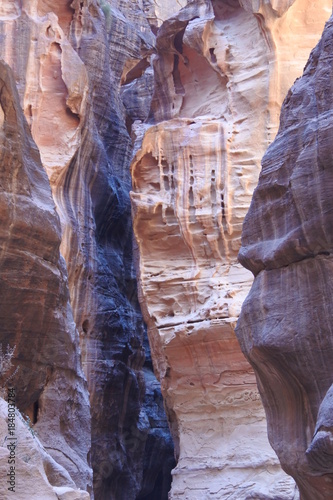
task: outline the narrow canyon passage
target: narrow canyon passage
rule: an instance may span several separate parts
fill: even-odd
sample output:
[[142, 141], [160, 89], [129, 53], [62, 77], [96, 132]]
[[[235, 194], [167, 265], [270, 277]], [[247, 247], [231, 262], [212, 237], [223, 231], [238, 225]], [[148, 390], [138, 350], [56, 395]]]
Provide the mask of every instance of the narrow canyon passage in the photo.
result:
[[[296, 500], [298, 495], [294, 480], [283, 471], [280, 465], [298, 481], [305, 499], [308, 479], [290, 466], [270, 430], [277, 419], [264, 392], [272, 389], [262, 362], [282, 385], [278, 365], [268, 362], [258, 347], [249, 355], [244, 323], [240, 322], [240, 344], [235, 335], [236, 322], [253, 279], [250, 271], [259, 274], [254, 285], [266, 312], [273, 299], [261, 283], [262, 269], [275, 260], [266, 249], [261, 257], [260, 223], [287, 191], [284, 169], [278, 187], [264, 184], [259, 222], [245, 229], [245, 241], [258, 238], [240, 258], [248, 270], [238, 262], [242, 228], [260, 172], [262, 158], [278, 131], [281, 105], [293, 81], [300, 75], [333, 9], [331, 0], [196, 0], [60, 0], [3, 0], [0, 4], [0, 240], [0, 349], [8, 370], [0, 373], [4, 399], [15, 398], [18, 445], [14, 451], [0, 446], [0, 494], [7, 493], [8, 453], [14, 453], [19, 471], [13, 480], [18, 498], [67, 498], [110, 500], [225, 499], [243, 500], [253, 498]], [[330, 345], [328, 341], [314, 406], [303, 404], [302, 412], [312, 414], [304, 424], [301, 453], [307, 453], [315, 474], [330, 473], [329, 465], [322, 466], [321, 450], [329, 443], [330, 373]], [[318, 259], [312, 271], [296, 271], [293, 280], [302, 290], [314, 274], [330, 274], [325, 229], [313, 249], [307, 232], [297, 235], [297, 261], [308, 255], [307, 243]], [[299, 120], [317, 105], [323, 131], [328, 131], [329, 80], [323, 87], [293, 96]], [[296, 165], [308, 162], [317, 132], [295, 135], [292, 151]], [[330, 154], [327, 139], [319, 142], [318, 169], [327, 169]], [[4, 442], [9, 431], [7, 405], [0, 399], [0, 432]], [[309, 221], [317, 204], [312, 202], [297, 215]], [[272, 287], [287, 286], [273, 264]], [[274, 242], [275, 232], [267, 222], [264, 238]], [[329, 297], [329, 283], [313, 293]], [[329, 495], [318, 478], [310, 485]], [[316, 393], [315, 387], [304, 387], [294, 394]], [[282, 113], [286, 124], [290, 121], [288, 100]], [[321, 352], [325, 347], [318, 333], [315, 348]], [[296, 315], [286, 304], [281, 306], [291, 316]], [[296, 169], [292, 187], [301, 175]], [[311, 59], [308, 74], [317, 66]], [[323, 214], [331, 208], [322, 201]], [[279, 146], [287, 158], [290, 149]], [[302, 196], [292, 188], [295, 200]], [[324, 229], [327, 220], [318, 216]], [[308, 130], [317, 130], [312, 120]], [[329, 308], [328, 297], [321, 310]], [[328, 47], [321, 58], [329, 57]]]

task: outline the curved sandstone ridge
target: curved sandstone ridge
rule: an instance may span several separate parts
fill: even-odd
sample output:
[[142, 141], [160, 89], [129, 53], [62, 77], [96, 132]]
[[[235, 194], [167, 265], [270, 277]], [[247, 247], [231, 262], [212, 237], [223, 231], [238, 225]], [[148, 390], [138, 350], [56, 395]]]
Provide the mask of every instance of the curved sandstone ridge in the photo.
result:
[[155, 87], [148, 124], [135, 123], [134, 130], [139, 140], [145, 131], [142, 145], [132, 163], [132, 204], [134, 231], [138, 247], [138, 273], [141, 305], [147, 325], [155, 370], [159, 377], [178, 456], [178, 465], [174, 471], [171, 498], [225, 498], [239, 500], [247, 498], [295, 498], [294, 483], [283, 473], [267, 440], [265, 419], [253, 373], [242, 354], [233, 331], [241, 306], [253, 279], [237, 262], [242, 224], [258, 179], [261, 157], [276, 133], [280, 106], [289, 86], [300, 73], [331, 11], [331, 2], [297, 0], [293, 2], [201, 1], [190, 3], [175, 16], [165, 21], [157, 34], [157, 54], [153, 59]]
[[[149, 408], [145, 407], [144, 353], [143, 344], [145, 331], [137, 298], [135, 276], [132, 259], [132, 239], [129, 191], [131, 186], [129, 168], [133, 145], [129, 133], [132, 121], [146, 118], [151, 100], [153, 77], [147, 68], [156, 40], [144, 13], [142, 1], [104, 0], [7, 0], [0, 3], [0, 55], [13, 69], [21, 104], [50, 181], [53, 197], [61, 222], [61, 252], [67, 264], [71, 309], [66, 309], [68, 303], [52, 304], [55, 299], [52, 281], [47, 285], [51, 297], [40, 296], [41, 305], [49, 311], [54, 306], [55, 321], [45, 315], [36, 328], [40, 335], [50, 336], [54, 345], [62, 342], [61, 328], [56, 326], [68, 314], [73, 314], [80, 338], [74, 337], [74, 323], [69, 327], [76, 350], [80, 341], [83, 369], [88, 381], [92, 421], [92, 445], [91, 458], [94, 471], [94, 490], [97, 499], [123, 498], [127, 499], [150, 494], [167, 494], [173, 451], [159, 394], [148, 365], [145, 370], [149, 382], [146, 397]], [[59, 244], [60, 232], [55, 215], [56, 239], [51, 230], [52, 222], [46, 218], [41, 230], [39, 220], [31, 215], [35, 246], [51, 237]], [[38, 398], [47, 377], [42, 368], [40, 374], [30, 373], [37, 387], [20, 406], [23, 411]], [[85, 421], [78, 415], [69, 426], [75, 429], [76, 439], [85, 443]], [[51, 356], [50, 363], [62, 363], [73, 355], [71, 346], [66, 357], [63, 344]], [[27, 340], [22, 340], [14, 355], [21, 359], [29, 355]], [[80, 394], [69, 397], [59, 415], [68, 407], [74, 411]], [[40, 285], [33, 280], [22, 291], [22, 304], [31, 291]], [[31, 340], [31, 347], [42, 351], [41, 340]], [[24, 276], [30, 272], [25, 267], [18, 284], [22, 289]], [[20, 330], [15, 321], [10, 326], [11, 332]], [[158, 477], [162, 478], [157, 493], [154, 489]], [[37, 362], [44, 363], [43, 354], [36, 356]], [[28, 317], [34, 318], [35, 308], [31, 307]], [[54, 412], [61, 398], [55, 397]], [[75, 371], [77, 361], [75, 356], [71, 365]], [[28, 323], [19, 315], [16, 322]], [[3, 250], [6, 256], [6, 239]]]
[[276, 139], [263, 159], [259, 184], [244, 224], [240, 261], [256, 275], [252, 289], [244, 304], [237, 328], [237, 334], [243, 349], [255, 370], [261, 394], [267, 414], [270, 441], [277, 453], [284, 469], [296, 479], [303, 500], [320, 500], [333, 497], [333, 423], [332, 370], [333, 338], [331, 315], [332, 305], [332, 202], [331, 189], [333, 181], [331, 124], [333, 114], [332, 83], [333, 61], [333, 18], [325, 26], [322, 39], [312, 53], [303, 75], [290, 90], [282, 107], [280, 129]]
[[[0, 213], [1, 221], [0, 242], [1, 296], [0, 307], [1, 329], [1, 364], [7, 345], [15, 346], [17, 372], [10, 382], [14, 388], [16, 404], [20, 410], [29, 415], [47, 452], [71, 475], [72, 481], [67, 472], [67, 480], [85, 490], [91, 491], [92, 476], [89, 461], [91, 439], [90, 434], [90, 413], [88, 392], [81, 368], [78, 346], [78, 335], [70, 308], [67, 275], [64, 262], [59, 252], [61, 237], [59, 218], [56, 213], [47, 176], [41, 164], [39, 154], [23, 115], [13, 76], [8, 66], [0, 62]], [[3, 383], [5, 374], [1, 373]], [[65, 482], [56, 485], [65, 486]], [[10, 371], [7, 376], [14, 375]], [[17, 482], [23, 479], [17, 477]]]

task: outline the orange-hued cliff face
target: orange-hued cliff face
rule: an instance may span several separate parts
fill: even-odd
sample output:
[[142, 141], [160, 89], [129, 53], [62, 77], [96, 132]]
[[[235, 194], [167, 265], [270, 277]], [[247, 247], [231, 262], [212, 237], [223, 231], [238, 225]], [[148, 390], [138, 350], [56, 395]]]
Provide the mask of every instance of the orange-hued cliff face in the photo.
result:
[[173, 475], [172, 498], [198, 497], [243, 499], [264, 494], [270, 497], [293, 498], [294, 484], [281, 470], [266, 435], [266, 422], [253, 371], [244, 358], [234, 333], [242, 303], [251, 286], [253, 276], [237, 262], [242, 226], [259, 175], [261, 158], [277, 132], [280, 107], [289, 87], [301, 73], [311, 50], [319, 38], [332, 7], [331, 2], [225, 2], [211, 1], [192, 4], [162, 25], [157, 35], [157, 54], [154, 59], [155, 89], [148, 124], [136, 124], [134, 129], [139, 137], [145, 131], [142, 143], [132, 163], [132, 210], [137, 248], [140, 301], [147, 325], [155, 370], [158, 374], [178, 454], [178, 464]]

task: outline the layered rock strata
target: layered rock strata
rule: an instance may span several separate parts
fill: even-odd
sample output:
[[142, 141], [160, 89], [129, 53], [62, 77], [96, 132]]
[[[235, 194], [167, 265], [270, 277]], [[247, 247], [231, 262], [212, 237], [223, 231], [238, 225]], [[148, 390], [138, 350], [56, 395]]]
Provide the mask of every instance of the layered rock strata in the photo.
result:
[[261, 157], [277, 131], [279, 109], [286, 91], [301, 70], [331, 11], [331, 2], [314, 2], [299, 0], [294, 2], [241, 2], [205, 1], [193, 2], [163, 24], [157, 34], [157, 54], [154, 58], [155, 91], [147, 124], [134, 123], [134, 131], [139, 138], [145, 132], [142, 144], [132, 164], [133, 191], [131, 195], [137, 251], [141, 306], [147, 323], [155, 370], [162, 384], [162, 390], [175, 443], [178, 463], [174, 471], [171, 498], [262, 498], [295, 498], [295, 485], [281, 470], [276, 457], [267, 440], [265, 418], [252, 369], [243, 356], [233, 331], [241, 306], [253, 279], [237, 262], [242, 224], [259, 174]]
[[[0, 215], [1, 219], [0, 242], [0, 283], [1, 293], [0, 310], [1, 332], [1, 371], [7, 351], [7, 345], [14, 349], [16, 372], [1, 373], [2, 386], [6, 383], [6, 378], [13, 377], [7, 382], [13, 386], [15, 403], [21, 411], [28, 414], [49, 455], [67, 471], [67, 483], [91, 491], [92, 475], [89, 463], [90, 447], [90, 412], [87, 385], [82, 372], [78, 346], [79, 340], [69, 301], [68, 283], [65, 263], [59, 252], [61, 238], [60, 223], [52, 198], [48, 178], [41, 164], [37, 147], [33, 141], [21, 108], [13, 76], [8, 66], [0, 62]], [[54, 484], [49, 477], [51, 484], [66, 487], [66, 483]], [[6, 423], [1, 419], [2, 428]]]
[[331, 188], [333, 180], [331, 127], [333, 114], [332, 75], [333, 69], [333, 17], [325, 27], [322, 39], [312, 53], [303, 75], [290, 90], [282, 107], [279, 133], [263, 159], [262, 170], [249, 212], [245, 220], [239, 259], [255, 276], [253, 287], [244, 304], [237, 328], [237, 334], [246, 355], [254, 368], [267, 416], [269, 437], [284, 469], [296, 479], [303, 500], [320, 500], [333, 498], [332, 397], [333, 372], [332, 368], [333, 336], [331, 321], [332, 299], [332, 203]]
[[[137, 299], [135, 274], [132, 262], [132, 237], [129, 192], [131, 184], [129, 170], [132, 148], [129, 134], [133, 120], [147, 118], [154, 80], [148, 69], [155, 39], [143, 10], [142, 2], [117, 0], [63, 0], [56, 2], [45, 0], [1, 1], [0, 12], [0, 54], [13, 69], [23, 109], [49, 178], [62, 229], [61, 252], [67, 264], [71, 306], [80, 337], [83, 368], [88, 381], [92, 419], [92, 462], [94, 470], [94, 487], [97, 498], [135, 499], [143, 486], [146, 494], [153, 490], [157, 477], [169, 474], [163, 462], [164, 452], [172, 456], [172, 449], [166, 426], [156, 429], [155, 420], [162, 415], [158, 397], [148, 399], [151, 405], [147, 414], [144, 409], [145, 385], [142, 368], [145, 360], [143, 341], [145, 331]], [[156, 457], [154, 473], [142, 471], [153, 448]], [[20, 358], [21, 345], [14, 354]], [[51, 331], [46, 322], [43, 328]], [[59, 315], [66, 313], [60, 307]], [[56, 355], [62, 357], [60, 348]]]

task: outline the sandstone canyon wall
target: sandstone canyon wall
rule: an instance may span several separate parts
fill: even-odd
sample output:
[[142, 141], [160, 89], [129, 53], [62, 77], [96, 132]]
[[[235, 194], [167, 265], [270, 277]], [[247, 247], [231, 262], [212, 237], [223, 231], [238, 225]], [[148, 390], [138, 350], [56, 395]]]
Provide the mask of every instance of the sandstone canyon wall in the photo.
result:
[[332, 317], [332, 202], [331, 189], [333, 180], [332, 165], [332, 125], [333, 17], [325, 27], [322, 39], [312, 53], [303, 75], [290, 90], [282, 107], [279, 134], [263, 158], [261, 175], [244, 226], [239, 260], [255, 275], [254, 285], [244, 304], [237, 328], [237, 334], [245, 353], [255, 370], [260, 391], [267, 414], [269, 437], [284, 469], [296, 479], [303, 500], [320, 500], [333, 498], [332, 399], [333, 370], [332, 365], [333, 346]]
[[[88, 411], [87, 390], [78, 367], [81, 348], [83, 370], [87, 379], [91, 405], [92, 447], [88, 460], [93, 464], [95, 498], [149, 498], [149, 494], [166, 498], [173, 457], [173, 450], [157, 382], [148, 366], [142, 371], [145, 360], [143, 341], [145, 330], [137, 300], [135, 274], [132, 261], [132, 237], [129, 192], [131, 185], [129, 169], [132, 145], [128, 131], [132, 120], [147, 118], [152, 92], [152, 74], [144, 71], [156, 41], [140, 2], [79, 0], [53, 2], [46, 0], [5, 1], [0, 4], [0, 55], [12, 68], [23, 110], [50, 182], [54, 202], [61, 221], [61, 251], [67, 265], [70, 306], [67, 302], [67, 283], [38, 285], [38, 275], [43, 276], [36, 264], [33, 272], [24, 262], [16, 283], [21, 295], [6, 290], [2, 306], [9, 325], [0, 338], [2, 343], [16, 344], [15, 361], [21, 367], [15, 385], [21, 387], [17, 402], [20, 409], [29, 414], [38, 413], [36, 427], [44, 446], [57, 437], [57, 429], [47, 435], [42, 429], [42, 411], [59, 413], [56, 417], [48, 416], [48, 424], [52, 429], [60, 419], [59, 441], [63, 433], [71, 434], [73, 450], [82, 446], [86, 453], [74, 479], [80, 476], [79, 486], [85, 487], [90, 470], [86, 462], [89, 447], [88, 414], [85, 421], [79, 412]], [[26, 223], [35, 231], [29, 245], [36, 246], [48, 262], [50, 252], [56, 260], [60, 234], [58, 219], [45, 219], [44, 226], [31, 210], [31, 220]], [[55, 403], [45, 402], [48, 392], [41, 394], [46, 383], [52, 388], [50, 370], [62, 385], [62, 391], [67, 394], [61, 411], [62, 397], [52, 393]], [[158, 25], [163, 17], [157, 1], [150, 8], [152, 23]], [[5, 232], [3, 243], [3, 266], [8, 263], [9, 236]], [[34, 305], [29, 296], [42, 286], [46, 289]], [[121, 101], [120, 84], [131, 88], [133, 97], [126, 101], [126, 90]], [[83, 385], [76, 395], [69, 395], [74, 383]], [[30, 281], [25, 285], [22, 278], [30, 273]], [[51, 367], [61, 364], [62, 374]], [[62, 260], [58, 272], [66, 273]], [[70, 424], [61, 417], [67, 411]], [[45, 178], [41, 164], [39, 177]], [[44, 200], [37, 197], [36, 204], [43, 204]], [[20, 341], [12, 334], [17, 331]], [[160, 485], [154, 490], [158, 477]], [[49, 205], [53, 204], [49, 191]], [[73, 372], [65, 372], [69, 365]], [[56, 447], [64, 450], [61, 442]], [[11, 218], [6, 224], [11, 228]], [[29, 325], [36, 320], [34, 328]]]
[[145, 124], [137, 122], [133, 127], [139, 147], [132, 165], [133, 190], [131, 194], [135, 236], [137, 243], [137, 263], [141, 305], [147, 325], [155, 371], [159, 378], [175, 443], [178, 463], [173, 475], [171, 498], [225, 498], [238, 500], [248, 498], [296, 498], [294, 484], [281, 470], [276, 457], [267, 440], [265, 416], [257, 388], [254, 373], [242, 354], [234, 332], [241, 305], [251, 285], [252, 277], [237, 262], [242, 224], [258, 179], [261, 158], [277, 131], [280, 106], [289, 87], [299, 75], [331, 12], [332, 3], [298, 0], [290, 2], [208, 1], [192, 2], [178, 14], [164, 22], [157, 33], [156, 54], [153, 58], [155, 89], [149, 116]]
[[[164, 400], [176, 447], [177, 460], [171, 498], [281, 498], [296, 498], [294, 483], [281, 470], [266, 438], [266, 423], [253, 372], [243, 356], [233, 332], [242, 302], [251, 284], [251, 275], [236, 263], [242, 223], [258, 178], [260, 159], [276, 132], [281, 101], [293, 80], [298, 76], [328, 17], [331, 1], [267, 1], [105, 0], [1, 0], [0, 5], [0, 56], [12, 69], [1, 63], [0, 124], [1, 303], [1, 345], [16, 346], [13, 363], [18, 369], [11, 381], [15, 387], [18, 408], [30, 417], [39, 438], [35, 440], [18, 424], [21, 446], [17, 453], [28, 489], [19, 492], [22, 498], [36, 484], [35, 498], [86, 498], [92, 491], [92, 465], [96, 500], [166, 500], [174, 458], [158, 383], [152, 371], [152, 362], [162, 383]], [[137, 296], [132, 248], [130, 163], [135, 139], [137, 154], [132, 168], [133, 182], [132, 205], [136, 238], [141, 307], [148, 325], [152, 357], [146, 345], [145, 329]], [[4, 436], [4, 409], [0, 399], [0, 433]], [[0, 469], [8, 454], [6, 447], [0, 447]], [[27, 466], [28, 460], [35, 464], [34, 472]]]
[[91, 498], [88, 492], [76, 488], [74, 483], [67, 470], [61, 466], [46, 451], [41, 444], [39, 438], [35, 436], [17, 411], [15, 418], [15, 436], [16, 438], [15, 461], [15, 479], [10, 482], [16, 486], [10, 486], [9, 476], [8, 478], [9, 468], [8, 460], [10, 451], [7, 447], [8, 443], [13, 443], [8, 435], [7, 418], [8, 420], [8, 406], [4, 400], [0, 398], [0, 436], [1, 440], [0, 453], [0, 486], [1, 496], [2, 500], [23, 499], [50, 500], [88, 500]]
[[[78, 348], [78, 336], [69, 302], [68, 284], [66, 268], [59, 251], [61, 234], [59, 218], [55, 209], [47, 176], [42, 167], [38, 151], [23, 115], [14, 79], [9, 67], [1, 61], [0, 68], [0, 182], [1, 250], [0, 257], [1, 275], [0, 279], [1, 295], [0, 308], [2, 352], [1, 361], [7, 345], [15, 346], [17, 373], [11, 382], [15, 389], [14, 398], [18, 408], [29, 415], [46, 450], [44, 454], [45, 472], [42, 467], [45, 491], [52, 492], [52, 487], [66, 486], [75, 488], [75, 484], [85, 490], [91, 491], [92, 477], [89, 458], [91, 445], [89, 399], [87, 385], [82, 372]], [[16, 491], [23, 499], [26, 490], [24, 484], [28, 479], [30, 490], [39, 478], [38, 472], [27, 467], [16, 465], [23, 475]], [[9, 452], [4, 438], [1, 445], [1, 471], [6, 467], [6, 472], [2, 477], [7, 480]], [[25, 439], [22, 434], [18, 439], [17, 448], [23, 453]], [[6, 486], [1, 492], [2, 499], [9, 492]], [[1, 420], [1, 434], [4, 434], [5, 420]], [[1, 400], [1, 412], [3, 415], [3, 400]], [[20, 458], [24, 461], [24, 452]], [[54, 492], [52, 498], [57, 498]]]

